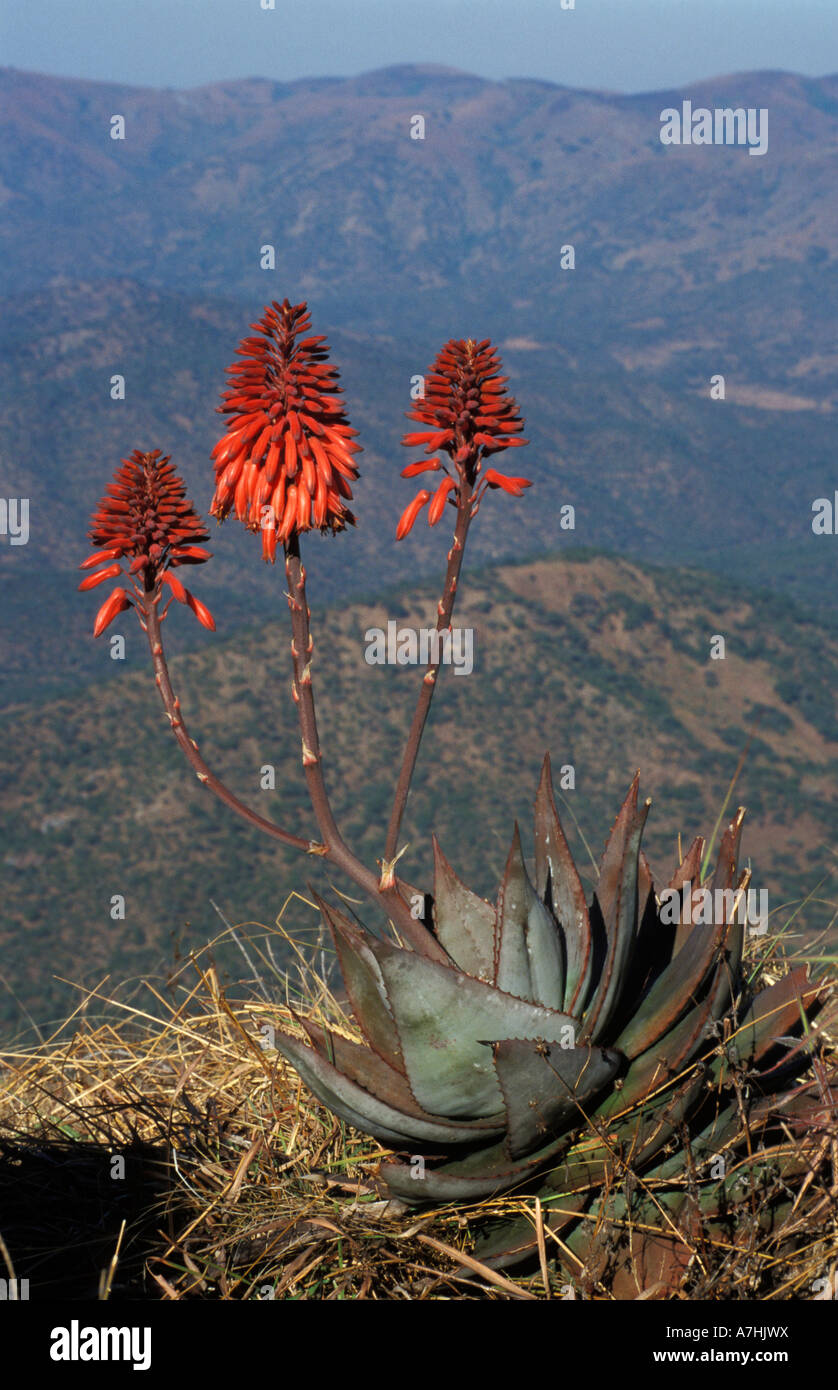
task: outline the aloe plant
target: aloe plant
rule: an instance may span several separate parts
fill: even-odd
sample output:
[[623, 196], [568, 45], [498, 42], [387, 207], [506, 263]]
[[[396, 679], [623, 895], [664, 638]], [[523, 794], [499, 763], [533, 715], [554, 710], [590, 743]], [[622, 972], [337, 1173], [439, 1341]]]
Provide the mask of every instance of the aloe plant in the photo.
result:
[[[97, 612], [94, 635], [132, 608], [148, 638], [156, 683], [175, 738], [202, 785], [255, 828], [345, 874], [385, 913], [395, 934], [383, 938], [320, 899], [362, 1041], [303, 1017], [302, 1036], [283, 1031], [276, 1045], [333, 1113], [396, 1151], [380, 1168], [385, 1190], [405, 1203], [470, 1202], [511, 1193], [539, 1196], [546, 1225], [572, 1258], [592, 1251], [604, 1225], [668, 1223], [675, 1245], [662, 1258], [680, 1260], [698, 1218], [708, 1230], [746, 1197], [754, 1220], [771, 1220], [790, 1198], [783, 1184], [801, 1168], [794, 1127], [823, 1128], [836, 1112], [826, 1076], [796, 1084], [814, 1050], [812, 1021], [829, 993], [799, 969], [769, 983], [743, 972], [744, 917], [737, 906], [749, 878], [736, 870], [743, 811], [724, 830], [711, 889], [724, 906], [712, 925], [667, 922], [640, 845], [649, 805], [639, 806], [636, 777], [610, 832], [590, 906], [561, 827], [546, 759], [535, 803], [534, 876], [528, 872], [517, 826], [495, 907], [468, 891], [436, 844], [433, 894], [416, 894], [398, 874], [400, 834], [420, 745], [441, 670], [438, 655], [424, 672], [398, 775], [377, 873], [358, 858], [340, 831], [329, 798], [314, 698], [314, 648], [300, 540], [314, 531], [337, 534], [356, 522], [349, 508], [359, 452], [323, 336], [311, 336], [307, 305], [269, 305], [240, 346], [219, 411], [230, 418], [214, 451], [215, 491], [210, 510], [221, 522], [231, 514], [260, 536], [267, 563], [282, 549], [291, 622], [292, 694], [299, 716], [302, 767], [320, 837], [282, 827], [239, 800], [209, 768], [187, 728], [164, 654], [163, 625], [173, 601], [186, 605], [209, 630], [215, 619], [173, 571], [209, 560], [206, 531], [167, 455], [137, 450], [123, 462], [93, 518], [83, 591], [122, 578]], [[431, 527], [454, 511], [454, 526], [436, 627], [450, 629], [470, 525], [490, 493], [522, 498], [531, 481], [487, 466], [493, 456], [524, 445], [522, 420], [491, 342], [448, 341], [427, 373], [425, 394], [407, 414], [421, 426], [402, 441], [423, 454], [402, 475], [442, 474], [434, 491], [422, 488], [402, 513], [395, 538], [405, 539], [426, 507]], [[510, 1263], [530, 1253], [539, 1235], [527, 1219], [501, 1223], [479, 1247], [488, 1262]], [[697, 839], [673, 874], [672, 890], [700, 883], [705, 845]], [[420, 919], [410, 903], [433, 903]]]
[[[748, 991], [742, 967], [745, 928], [742, 899], [749, 875], [737, 876], [737, 856], [744, 811], [724, 831], [711, 891], [727, 906], [716, 925], [668, 924], [663, 918], [640, 841], [649, 805], [638, 806], [638, 779], [631, 785], [605, 848], [590, 906], [558, 817], [546, 758], [535, 804], [535, 881], [527, 871], [517, 826], [495, 907], [462, 884], [436, 842], [432, 922], [448, 962], [431, 961], [381, 939], [321, 900], [320, 909], [333, 938], [348, 998], [363, 1042], [302, 1017], [307, 1040], [281, 1032], [276, 1044], [318, 1098], [342, 1119], [406, 1155], [381, 1163], [380, 1176], [388, 1193], [405, 1203], [469, 1202], [514, 1191], [541, 1197], [552, 1230], [580, 1226], [575, 1245], [584, 1249], [590, 1226], [579, 1214], [628, 1172], [660, 1182], [669, 1174], [677, 1178], [666, 1209], [679, 1213], [684, 1201], [684, 1139], [693, 1136], [695, 1163], [717, 1154], [741, 1135], [741, 1113], [734, 1082], [744, 1070], [763, 1109], [750, 1107], [757, 1129], [774, 1114], [768, 1097], [812, 1120], [819, 1098], [808, 1091], [782, 1091], [809, 1046], [805, 1030], [823, 1003], [824, 991], [801, 968], [756, 993]], [[526, 1220], [501, 1224], [477, 1249], [492, 1264], [511, 1264], [536, 1248], [533, 1224]], [[741, 1194], [742, 1169], [731, 1182], [719, 1177], [702, 1185], [703, 1211], [721, 1213]], [[697, 838], [667, 887], [678, 892], [697, 879], [705, 847]], [[659, 1215], [660, 1199], [642, 1191], [637, 1199]], [[747, 1192], [760, 1180], [759, 1164], [751, 1164]], [[787, 1177], [794, 1169], [793, 1153], [782, 1164]], [[736, 1169], [734, 1149], [723, 1166]], [[674, 1163], [666, 1150], [677, 1143]]]

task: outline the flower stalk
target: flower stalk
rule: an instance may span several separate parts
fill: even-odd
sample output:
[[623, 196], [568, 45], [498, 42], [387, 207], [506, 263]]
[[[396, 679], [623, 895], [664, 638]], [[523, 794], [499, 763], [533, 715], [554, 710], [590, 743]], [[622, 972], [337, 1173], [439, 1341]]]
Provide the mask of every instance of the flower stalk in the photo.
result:
[[[406, 537], [427, 504], [429, 526], [438, 524], [448, 504], [456, 508], [457, 516], [442, 595], [437, 608], [437, 632], [450, 629], [469, 527], [477, 513], [487, 489], [499, 489], [518, 497], [530, 483], [528, 479], [508, 477], [484, 465], [488, 458], [511, 447], [527, 445], [519, 436], [523, 426], [515, 401], [505, 390], [506, 377], [498, 375], [499, 359], [488, 339], [478, 343], [472, 339], [448, 341], [429, 370], [427, 394], [407, 416], [426, 427], [406, 434], [402, 442], [407, 447], [425, 446], [425, 453], [434, 455], [405, 466], [401, 476], [411, 478], [427, 472], [445, 472], [434, 494], [423, 488], [404, 511], [395, 535], [398, 541]], [[397, 858], [398, 839], [421, 742], [436, 687], [442, 657], [426, 667], [405, 748], [388, 826], [384, 859], [387, 866]]]
[[[450, 959], [444, 947], [413, 913], [405, 897], [409, 886], [397, 878], [398, 836], [441, 662], [432, 662], [424, 675], [400, 770], [379, 874], [366, 867], [345, 841], [333, 811], [325, 780], [312, 681], [313, 642], [299, 535], [313, 529], [335, 535], [356, 521], [346, 505], [358, 474], [356, 433], [345, 414], [337, 369], [329, 363], [326, 339], [312, 334], [306, 303], [293, 305], [287, 300], [267, 306], [252, 335], [241, 341], [219, 411], [229, 419], [213, 453], [216, 486], [209, 512], [221, 523], [231, 514], [262, 539], [263, 558], [273, 564], [280, 545], [284, 555], [291, 626], [292, 692], [299, 720], [303, 771], [321, 840], [289, 832], [247, 806], [210, 770], [186, 727], [166, 661], [161, 628], [173, 600], [188, 606], [202, 625], [214, 631], [214, 618], [174, 572], [182, 565], [198, 565], [212, 557], [200, 545], [209, 537], [168, 457], [136, 450], [121, 466], [94, 516], [89, 538], [100, 548], [81, 565], [88, 573], [79, 587], [86, 590], [120, 576], [128, 582], [115, 588], [98, 610], [93, 633], [98, 637], [119, 614], [133, 607], [149, 642], [155, 680], [174, 736], [200, 782], [243, 819], [285, 845], [327, 859], [384, 908], [398, 932], [421, 958], [441, 964]], [[523, 425], [497, 371], [500, 363], [489, 342], [449, 341], [438, 356], [431, 373], [428, 396], [409, 415], [429, 428], [405, 436], [406, 445], [426, 444], [436, 454], [402, 470], [408, 478], [427, 471], [445, 473], [434, 494], [424, 489], [408, 507], [398, 527], [397, 540], [406, 536], [427, 504], [429, 525], [437, 525], [450, 504], [457, 514], [437, 618], [437, 631], [450, 629], [469, 527], [489, 486], [519, 497], [528, 480], [505, 477], [483, 466], [488, 456], [527, 442], [517, 437]]]
[[[301, 736], [302, 762], [310, 799], [325, 846], [323, 852], [330, 861], [343, 870], [366, 892], [379, 901], [385, 896], [378, 879], [346, 845], [333, 814], [324, 778], [312, 679], [313, 640], [310, 628], [310, 610], [307, 603], [305, 569], [301, 562], [298, 536], [294, 535], [286, 544], [286, 572], [292, 633], [291, 647], [293, 670], [292, 696], [297, 707]], [[445, 961], [446, 954], [423, 925], [412, 916], [408, 905], [395, 886], [386, 895], [386, 908], [394, 923], [418, 953], [430, 959]]]
[[[385, 861], [392, 861], [397, 853], [398, 839], [421, 742], [436, 687], [441, 662], [441, 658], [429, 664], [423, 677], [403, 756], [387, 833], [384, 855]], [[438, 604], [437, 631], [442, 632], [450, 628], [464, 556], [466, 540], [472, 518], [471, 495], [466, 482], [461, 495], [452, 545], [448, 553], [446, 574], [442, 595]]]
[[310, 854], [321, 855], [326, 854], [326, 846], [284, 830], [273, 822], [255, 812], [231, 792], [211, 770], [201, 756], [197, 742], [190, 737], [184, 721], [179, 700], [174, 693], [163, 646], [158, 596], [151, 595], [145, 604], [141, 621], [148, 638], [156, 684], [173, 733], [187, 760], [200, 782], [226, 805], [251, 825], [287, 845]]

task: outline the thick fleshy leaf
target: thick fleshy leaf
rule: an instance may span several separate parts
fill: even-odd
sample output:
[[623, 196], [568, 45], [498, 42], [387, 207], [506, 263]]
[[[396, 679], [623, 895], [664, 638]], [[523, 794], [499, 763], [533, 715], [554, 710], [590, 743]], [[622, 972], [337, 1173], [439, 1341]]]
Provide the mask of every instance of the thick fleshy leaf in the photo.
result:
[[638, 857], [638, 875], [637, 879], [638, 913], [642, 915], [648, 903], [650, 897], [654, 897], [654, 882], [650, 864], [645, 854], [641, 848]]
[[408, 1164], [382, 1162], [379, 1172], [391, 1193], [409, 1203], [469, 1201], [497, 1195], [520, 1184], [559, 1154], [569, 1143], [567, 1136], [559, 1136], [526, 1158], [516, 1161], [511, 1160], [503, 1142], [471, 1154], [460, 1160], [434, 1167], [426, 1166], [422, 1180], [416, 1181]]
[[[702, 1050], [711, 1047], [710, 1028], [724, 1010], [730, 998], [729, 972], [727, 954], [722, 954], [718, 959], [712, 985], [703, 1000], [695, 1005], [670, 1031], [632, 1061], [624, 1078], [622, 1087], [607, 1098], [596, 1112], [598, 1117], [608, 1118], [634, 1106], [677, 1076]], [[738, 929], [729, 928], [732, 934]]]
[[360, 931], [350, 919], [315, 895], [315, 899], [333, 938], [343, 979], [356, 1021], [370, 1047], [392, 1067], [405, 1072], [397, 1032], [378, 962], [370, 949], [371, 936]]
[[655, 981], [671, 961], [675, 930], [674, 926], [662, 923], [659, 917], [652, 873], [645, 855], [641, 850], [638, 860], [638, 922], [632, 951], [626, 966], [626, 980], [619, 1009], [614, 1014], [609, 1026], [616, 1035], [629, 1023]]
[[517, 824], [498, 900], [495, 952], [497, 987], [521, 998], [558, 1010], [562, 1008], [564, 993], [564, 964], [562, 943], [554, 919], [535, 893], [524, 863]]
[[618, 816], [603, 855], [595, 897], [600, 906], [607, 939], [607, 952], [601, 975], [593, 998], [586, 1012], [580, 1041], [595, 1041], [605, 1036], [610, 1018], [617, 1008], [625, 981], [625, 969], [637, 931], [637, 909], [638, 859], [641, 839], [650, 801], [638, 810], [637, 803], [639, 775], [636, 775]]
[[[745, 808], [739, 808], [736, 817], [725, 827], [712, 880], [704, 885], [713, 895], [718, 889], [728, 893], [736, 880], [739, 844], [745, 815]], [[670, 886], [680, 893], [688, 882], [693, 885], [693, 896], [697, 894], [701, 885], [701, 866], [704, 856], [704, 841], [699, 837], [693, 842], [682, 864], [674, 876]], [[674, 954], [680, 953], [694, 931], [692, 921], [678, 924]]]
[[758, 993], [749, 1007], [741, 1024], [730, 1043], [740, 1061], [744, 1061], [753, 1066], [764, 1058], [778, 1038], [785, 1036], [794, 1028], [801, 1025], [803, 1013], [811, 1009], [821, 992], [822, 986], [808, 982], [808, 966], [798, 966], [774, 984]]
[[699, 992], [714, 964], [727, 933], [726, 929], [732, 919], [731, 908], [735, 905], [726, 897], [721, 921], [714, 927], [698, 926], [693, 928], [683, 948], [657, 979], [646, 997], [638, 1007], [631, 1021], [623, 1030], [614, 1044], [630, 1060], [652, 1046], [669, 1031], [690, 1006], [696, 1004]]
[[494, 957], [495, 970], [494, 981], [497, 987], [520, 998], [533, 1002], [531, 973], [526, 941], [527, 913], [528, 903], [525, 884], [526, 876], [517, 823], [498, 898], [496, 935]]
[[[676, 934], [675, 953], [679, 953], [695, 933], [697, 927], [701, 933], [706, 929], [699, 921], [694, 924], [694, 918], [702, 915], [700, 911], [700, 892], [709, 891], [715, 903], [717, 893], [729, 894], [733, 888], [737, 873], [738, 847], [745, 814], [744, 808], [740, 808], [734, 820], [728, 824], [723, 834], [712, 882], [700, 886], [700, 865], [703, 853], [703, 841], [694, 842], [685, 860], [674, 877], [672, 886], [681, 893], [686, 884], [692, 883], [693, 902], [690, 913], [685, 914], [690, 920], [679, 923]], [[698, 844], [702, 848], [696, 853]]]
[[496, 1072], [504, 1097], [509, 1124], [508, 1141], [510, 1156], [516, 1159], [527, 1153], [563, 1128], [579, 1126], [585, 1120], [584, 1104], [616, 1075], [622, 1061], [619, 1053], [596, 1048], [540, 1044], [518, 1039], [510, 1039], [496, 1044], [494, 1050]]
[[[736, 1137], [742, 1127], [739, 1103], [735, 1102], [722, 1111], [714, 1113], [712, 1119], [701, 1132], [690, 1137], [690, 1150], [694, 1164], [698, 1167], [712, 1157], [721, 1154], [729, 1142]], [[675, 1178], [682, 1178], [684, 1173], [684, 1154], [680, 1148], [677, 1152], [648, 1171], [647, 1178], [659, 1181]]]
[[594, 1113], [595, 1122], [605, 1118], [607, 1122], [603, 1139], [593, 1143], [586, 1137], [568, 1153], [561, 1167], [549, 1176], [548, 1183], [561, 1192], [580, 1190], [612, 1180], [627, 1162], [638, 1171], [666, 1146], [686, 1117], [706, 1092], [706, 1080], [703, 1072], [693, 1070], [686, 1080], [655, 1095], [647, 1103], [636, 1105], [626, 1114], [615, 1119], [602, 1115], [602, 1107]]
[[706, 1092], [706, 1079], [702, 1069], [689, 1072], [685, 1081], [665, 1094], [660, 1105], [653, 1114], [643, 1117], [638, 1124], [635, 1116], [627, 1116], [617, 1127], [619, 1142], [625, 1156], [629, 1157], [633, 1165], [640, 1171], [678, 1134], [685, 1120]]
[[565, 967], [563, 942], [552, 915], [537, 897], [527, 877], [527, 886], [530, 899], [526, 936], [532, 983], [532, 994], [535, 1001], [558, 1011], [562, 1010], [565, 991]]
[[462, 883], [447, 860], [434, 835], [433, 840], [435, 868], [434, 891], [434, 914], [437, 938], [455, 963], [465, 972], [488, 983], [493, 980], [493, 967], [495, 924], [495, 911], [489, 903], [475, 895]]
[[520, 1000], [462, 973], [376, 940], [369, 945], [378, 962], [397, 1026], [407, 1077], [417, 1101], [426, 1111], [439, 1116], [480, 1118], [496, 1114], [502, 1107], [503, 1101], [489, 1044], [514, 1036], [574, 1044], [577, 1024], [571, 1017]]
[[313, 1094], [335, 1114], [360, 1131], [374, 1136], [387, 1146], [398, 1148], [427, 1138], [425, 1133], [418, 1135], [413, 1132], [418, 1123], [374, 1098], [341, 1073], [328, 1061], [300, 1040], [279, 1031], [275, 1039], [277, 1049], [289, 1060]]
[[[316, 1051], [350, 1081], [402, 1116], [406, 1131], [413, 1138], [440, 1144], [481, 1143], [504, 1134], [506, 1127], [506, 1115], [501, 1112], [489, 1119], [454, 1123], [429, 1114], [418, 1105], [403, 1075], [391, 1067], [369, 1048], [336, 1032], [319, 1027], [310, 1020], [300, 1018], [300, 1022]], [[408, 1121], [415, 1125], [415, 1132], [408, 1129]]]
[[729, 823], [724, 832], [721, 843], [712, 885], [714, 891], [718, 888], [730, 888], [736, 877], [740, 839], [746, 812], [745, 807], [739, 807], [735, 818]]
[[[538, 1240], [534, 1221], [522, 1216], [511, 1220], [502, 1220], [494, 1223], [490, 1233], [474, 1243], [473, 1257], [494, 1270], [511, 1267], [534, 1255], [538, 1249]], [[556, 1235], [561, 1235], [576, 1219], [590, 1200], [590, 1195], [586, 1192], [551, 1199], [542, 1203], [542, 1218], [544, 1226]], [[537, 1190], [532, 1196], [541, 1196], [541, 1191]]]
[[545, 756], [535, 804], [535, 840], [536, 890], [542, 901], [549, 901], [564, 938], [566, 979], [563, 1006], [567, 1012], [581, 1011], [587, 999], [593, 961], [592, 936], [585, 893], [560, 823], [553, 792], [550, 759]]
[[[698, 887], [705, 846], [705, 840], [699, 836], [694, 839], [682, 861], [669, 883], [668, 888], [680, 894], [685, 884], [690, 883]], [[673, 950], [673, 957], [679, 953], [691, 933], [691, 923], [679, 923], [676, 928]]]

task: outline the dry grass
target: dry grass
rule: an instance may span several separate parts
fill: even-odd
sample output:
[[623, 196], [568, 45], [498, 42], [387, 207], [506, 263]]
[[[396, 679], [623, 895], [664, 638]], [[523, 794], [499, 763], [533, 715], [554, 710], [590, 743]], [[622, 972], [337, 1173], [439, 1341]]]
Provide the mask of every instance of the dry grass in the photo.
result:
[[[297, 1028], [293, 1014], [305, 1010], [351, 1029], [335, 996], [315, 977], [308, 963], [325, 964], [322, 945], [292, 943], [300, 962], [298, 986], [276, 964], [273, 949], [280, 926], [243, 941], [233, 932], [251, 970], [253, 998], [233, 1004], [220, 986], [211, 948], [181, 966], [167, 994], [147, 980], [144, 1000], [125, 1001], [103, 989], [88, 995], [57, 1036], [0, 1054], [0, 1255], [10, 1275], [30, 1279], [30, 1297], [190, 1299], [517, 1299], [613, 1296], [606, 1275], [586, 1269], [549, 1230], [538, 1202], [515, 1197], [458, 1208], [408, 1211], [382, 1199], [374, 1180], [382, 1148], [338, 1122], [310, 1096], [270, 1043], [272, 1027]], [[838, 1129], [802, 1141], [808, 1159], [794, 1209], [774, 1232], [749, 1231], [744, 1247], [712, 1238], [701, 1242], [679, 1289], [648, 1288], [642, 1296], [791, 1299], [816, 1297], [815, 1280], [833, 1278], [838, 1267]], [[539, 1237], [535, 1268], [508, 1276], [488, 1269], [469, 1256], [474, 1229], [493, 1214], [527, 1212]], [[774, 938], [771, 969], [783, 974], [785, 944]], [[826, 1062], [832, 1072], [835, 1044], [823, 1038]]]

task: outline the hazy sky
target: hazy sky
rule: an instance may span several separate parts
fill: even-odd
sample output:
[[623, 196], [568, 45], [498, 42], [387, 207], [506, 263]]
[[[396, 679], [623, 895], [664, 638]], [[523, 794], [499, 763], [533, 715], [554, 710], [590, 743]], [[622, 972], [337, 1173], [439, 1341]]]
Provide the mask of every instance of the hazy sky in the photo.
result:
[[274, 11], [261, 8], [271, 0], [0, 0], [0, 66], [144, 85], [186, 87], [226, 78], [264, 76], [286, 81], [300, 76], [353, 74], [393, 63], [438, 62], [490, 77], [533, 76], [571, 85], [637, 92], [685, 83], [704, 77], [751, 69], [783, 69], [816, 76], [838, 72], [838, 0], [576, 0], [573, 10], [562, 9], [562, 0], [274, 0]]

